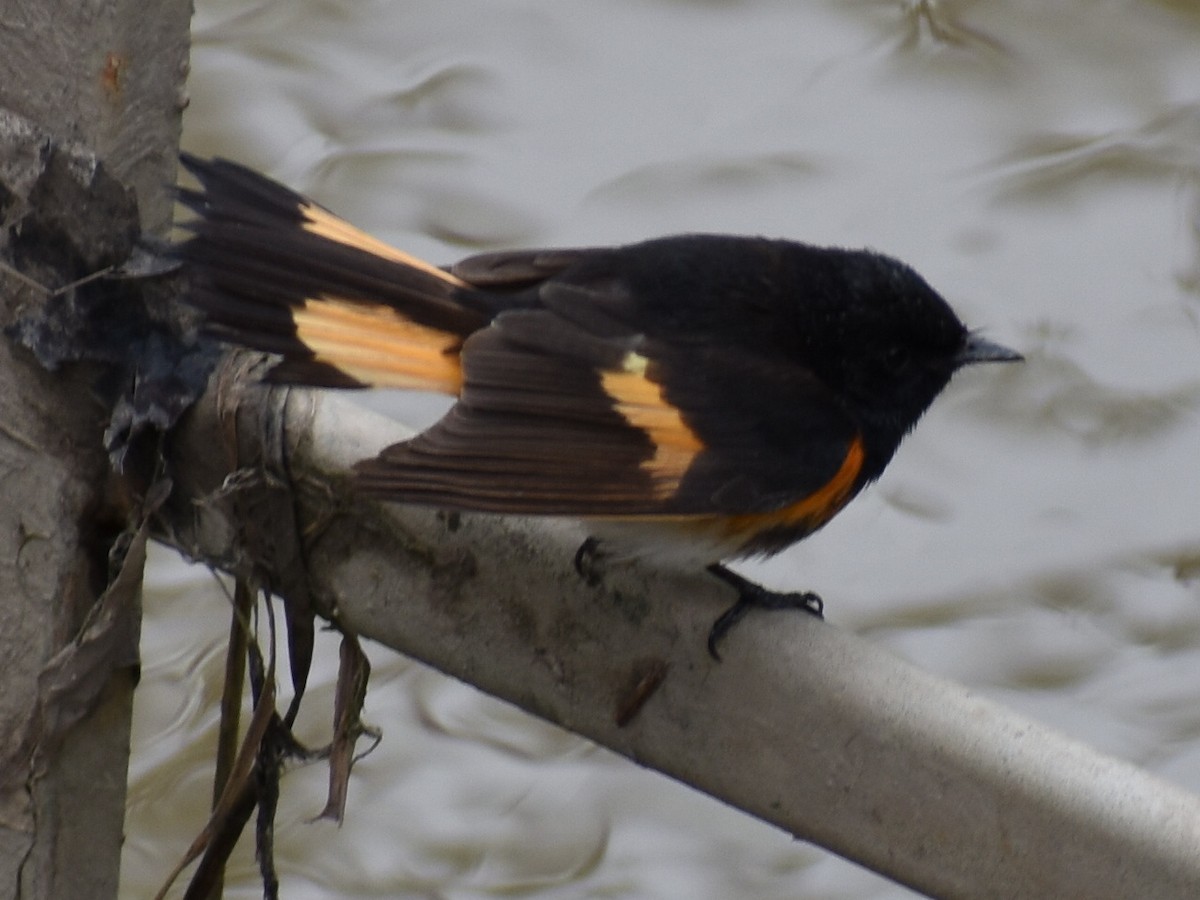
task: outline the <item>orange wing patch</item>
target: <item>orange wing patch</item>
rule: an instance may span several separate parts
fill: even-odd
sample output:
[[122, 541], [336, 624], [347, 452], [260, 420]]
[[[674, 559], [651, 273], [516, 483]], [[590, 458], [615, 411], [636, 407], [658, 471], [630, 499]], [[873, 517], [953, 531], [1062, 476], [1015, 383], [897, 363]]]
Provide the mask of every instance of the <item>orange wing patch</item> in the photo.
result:
[[412, 322], [390, 307], [327, 296], [306, 299], [291, 311], [297, 336], [302, 343], [315, 354], [316, 361], [328, 364], [361, 382], [372, 386], [432, 391], [457, 395], [463, 385], [459, 355], [461, 337]]
[[704, 450], [704, 444], [683, 419], [679, 411], [666, 400], [661, 386], [647, 378], [649, 359], [631, 351], [622, 359], [622, 369], [604, 372], [601, 377], [601, 387], [612, 400], [614, 409], [632, 426], [646, 433], [656, 448], [654, 456], [642, 463], [640, 468], [652, 478], [654, 498], [662, 500], [672, 495], [677, 488], [680, 480], [697, 455]]
[[830, 480], [814, 492], [795, 502], [772, 512], [735, 515], [723, 520], [723, 525], [729, 535], [755, 534], [778, 528], [783, 529], [800, 527], [808, 531], [816, 530], [830, 520], [851, 498], [855, 483], [864, 463], [864, 449], [861, 438], [857, 437], [850, 444], [840, 467]]
[[447, 272], [385, 243], [311, 202], [300, 204], [300, 210], [305, 219], [304, 230], [340, 244], [355, 248], [422, 271], [457, 287], [470, 287], [466, 282]]

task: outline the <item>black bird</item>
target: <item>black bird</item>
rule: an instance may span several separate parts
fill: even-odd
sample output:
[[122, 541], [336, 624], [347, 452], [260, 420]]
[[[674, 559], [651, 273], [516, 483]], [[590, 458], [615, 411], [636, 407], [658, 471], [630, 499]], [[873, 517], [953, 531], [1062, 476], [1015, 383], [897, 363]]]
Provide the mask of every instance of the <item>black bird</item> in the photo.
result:
[[967, 329], [941, 297], [911, 267], [881, 254], [761, 238], [697, 234], [662, 238], [618, 247], [525, 250], [478, 255], [441, 269], [379, 242], [298, 193], [234, 162], [182, 157], [203, 190], [181, 190], [181, 200], [198, 214], [178, 251], [190, 269], [189, 302], [205, 311], [211, 330], [230, 342], [282, 355], [272, 380], [320, 387], [396, 387], [448, 393], [458, 401], [434, 427], [357, 465], [358, 488], [372, 496], [452, 510], [577, 517], [587, 522], [600, 553], [661, 556], [706, 568], [738, 589], [739, 601], [713, 625], [708, 649], [752, 606], [800, 606], [820, 615], [822, 601], [811, 593], [773, 594], [724, 568], [722, 560], [775, 553], [819, 529], [884, 470], [901, 441], [959, 368], [976, 363], [1020, 360], [1020, 355]]

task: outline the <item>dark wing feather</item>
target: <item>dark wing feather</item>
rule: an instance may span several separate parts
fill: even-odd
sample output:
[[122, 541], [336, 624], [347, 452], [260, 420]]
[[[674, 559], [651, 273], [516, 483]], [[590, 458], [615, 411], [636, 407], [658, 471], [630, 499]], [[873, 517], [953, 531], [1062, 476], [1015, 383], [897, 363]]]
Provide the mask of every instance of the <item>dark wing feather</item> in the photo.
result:
[[532, 286], [555, 276], [584, 260], [612, 253], [609, 248], [548, 248], [478, 254], [459, 261], [446, 269], [450, 274], [477, 287], [490, 289], [521, 288]]
[[653, 475], [642, 468], [655, 449], [648, 433], [628, 425], [602, 387], [602, 372], [619, 364], [627, 352], [622, 342], [596, 338], [547, 311], [524, 311], [502, 314], [493, 326], [470, 337], [463, 350], [464, 387], [459, 402], [440, 422], [414, 439], [388, 448], [379, 457], [358, 466], [359, 485], [367, 492], [392, 499], [456, 509], [529, 514], [595, 515], [629, 513], [642, 507], [653, 486]]

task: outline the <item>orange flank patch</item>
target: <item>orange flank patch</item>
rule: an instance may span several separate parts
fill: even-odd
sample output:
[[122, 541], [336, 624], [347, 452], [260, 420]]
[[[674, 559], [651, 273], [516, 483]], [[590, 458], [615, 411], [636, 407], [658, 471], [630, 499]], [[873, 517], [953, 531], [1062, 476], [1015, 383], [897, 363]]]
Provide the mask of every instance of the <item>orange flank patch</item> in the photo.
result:
[[751, 535], [775, 529], [801, 526], [809, 530], [815, 530], [830, 520], [848, 501], [864, 461], [864, 450], [861, 439], [856, 437], [851, 443], [838, 470], [829, 481], [816, 491], [797, 501], [772, 512], [742, 514], [729, 517], [722, 522], [726, 531], [730, 535]]
[[601, 387], [614, 403], [614, 409], [632, 426], [646, 433], [655, 447], [655, 455], [640, 466], [653, 478], [654, 494], [658, 499], [668, 497], [677, 489], [679, 481], [697, 454], [704, 450], [704, 445], [675, 408], [664, 398], [661, 386], [645, 377], [649, 359], [631, 351], [624, 359], [622, 370], [605, 372], [601, 377]]
[[383, 242], [311, 202], [301, 207], [305, 220], [305, 230], [341, 244], [359, 249], [392, 261], [417, 269], [458, 287], [470, 287], [467, 283], [455, 276]]
[[309, 298], [292, 311], [297, 337], [314, 353], [317, 360], [330, 365], [363, 383], [374, 386], [433, 391], [457, 396], [462, 386], [462, 374], [458, 351], [461, 340], [458, 336], [413, 323], [389, 307], [357, 303], [333, 297]]

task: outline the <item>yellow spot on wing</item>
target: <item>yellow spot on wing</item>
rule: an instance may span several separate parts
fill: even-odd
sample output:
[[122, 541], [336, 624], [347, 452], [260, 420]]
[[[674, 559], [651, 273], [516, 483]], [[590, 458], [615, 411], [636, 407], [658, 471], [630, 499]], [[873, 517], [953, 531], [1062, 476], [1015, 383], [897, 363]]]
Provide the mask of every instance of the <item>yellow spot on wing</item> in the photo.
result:
[[331, 240], [417, 269], [458, 287], [468, 287], [467, 283], [453, 275], [387, 244], [361, 230], [342, 219], [314, 204], [309, 203], [300, 207], [305, 219], [304, 229]]
[[602, 372], [601, 387], [613, 401], [613, 407], [629, 424], [647, 434], [655, 448], [654, 456], [641, 464], [641, 468], [651, 476], [655, 498], [667, 498], [677, 489], [679, 481], [697, 454], [704, 450], [704, 445], [680, 414], [664, 397], [662, 387], [647, 377], [649, 359], [631, 351], [623, 358], [621, 370]]
[[315, 355], [317, 360], [331, 365], [363, 383], [375, 386], [434, 391], [457, 395], [461, 387], [462, 376], [458, 353], [460, 340], [457, 336], [411, 322], [394, 310], [382, 305], [357, 303], [335, 297], [324, 296], [308, 299], [292, 311], [297, 336]]

